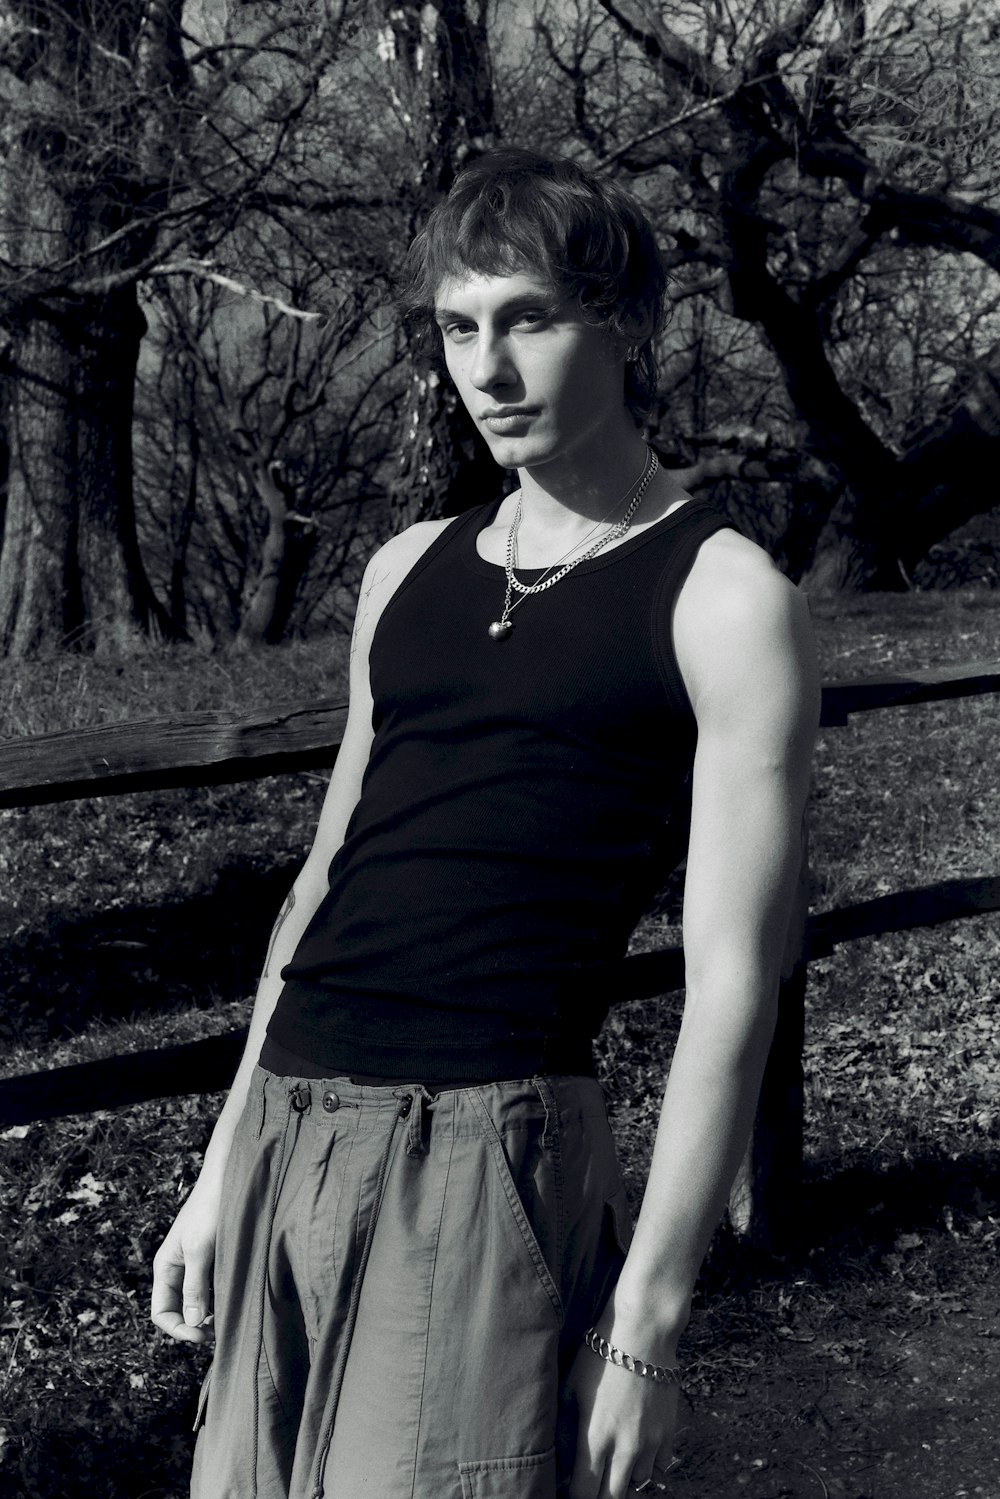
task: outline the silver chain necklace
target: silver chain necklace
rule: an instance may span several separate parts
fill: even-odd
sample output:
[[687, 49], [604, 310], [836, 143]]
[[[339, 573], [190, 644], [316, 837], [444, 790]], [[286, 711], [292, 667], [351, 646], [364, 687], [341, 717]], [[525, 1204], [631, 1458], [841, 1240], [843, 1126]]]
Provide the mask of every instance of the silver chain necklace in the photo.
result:
[[[648, 448], [646, 467], [633, 497], [621, 519], [578, 556], [561, 566], [557, 562], [550, 565], [539, 580], [530, 585], [522, 583], [514, 577], [518, 532], [523, 512], [522, 497], [519, 493], [515, 515], [508, 535], [505, 560], [506, 590], [503, 611], [500, 619], [490, 624], [488, 632], [491, 639], [497, 642], [506, 639], [514, 627], [509, 615], [529, 595], [539, 593], [551, 587], [577, 566], [595, 555], [613, 541], [625, 535], [648, 487], [659, 467], [657, 455]], [[512, 597], [515, 591], [520, 595], [515, 601]]]

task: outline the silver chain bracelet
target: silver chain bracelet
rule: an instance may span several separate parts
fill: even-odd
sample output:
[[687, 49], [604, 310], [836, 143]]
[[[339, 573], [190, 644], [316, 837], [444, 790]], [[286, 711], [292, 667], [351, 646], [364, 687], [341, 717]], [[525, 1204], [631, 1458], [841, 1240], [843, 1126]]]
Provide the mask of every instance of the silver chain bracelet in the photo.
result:
[[679, 1386], [679, 1371], [677, 1367], [665, 1367], [650, 1363], [634, 1357], [624, 1352], [606, 1339], [598, 1335], [594, 1328], [589, 1328], [584, 1335], [584, 1342], [588, 1348], [603, 1360], [656, 1383], [673, 1383]]

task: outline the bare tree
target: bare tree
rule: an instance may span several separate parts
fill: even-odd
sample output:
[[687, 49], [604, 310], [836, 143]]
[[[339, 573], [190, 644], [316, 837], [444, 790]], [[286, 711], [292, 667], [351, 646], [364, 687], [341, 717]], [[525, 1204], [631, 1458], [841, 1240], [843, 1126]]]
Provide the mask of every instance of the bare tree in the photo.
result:
[[[472, 153], [497, 142], [499, 135], [487, 25], [489, 8], [485, 0], [384, 0], [377, 46], [395, 116], [405, 138], [405, 184], [400, 184], [408, 208], [401, 243], [405, 245], [439, 197], [448, 191], [460, 166]], [[418, 519], [454, 513], [499, 494], [502, 477], [447, 380], [438, 371], [417, 366], [412, 371], [404, 404], [397, 473], [391, 485], [396, 530]]]
[[[149, 345], [140, 375], [137, 436], [143, 546], [152, 572], [170, 596], [175, 630], [235, 638], [242, 645], [276, 641], [292, 630], [340, 616], [338, 597], [379, 535], [389, 529], [384, 436], [399, 415], [398, 341], [391, 320], [366, 309], [364, 296], [351, 294], [322, 318], [292, 316], [272, 303], [250, 302], [219, 287], [197, 282], [161, 287], [149, 305]], [[290, 290], [303, 305], [310, 301], [308, 287]]]
[[[899, 587], [933, 543], [994, 501], [977, 477], [1000, 446], [1000, 333], [992, 309], [1000, 260], [996, 129], [1000, 114], [1000, 73], [988, 7], [909, 0], [759, 0], [737, 7], [696, 0], [665, 9], [641, 0], [596, 0], [617, 45], [595, 27], [596, 7], [581, 2], [549, 7], [549, 48], [571, 91], [576, 136], [600, 166], [626, 176], [646, 195], [673, 245], [670, 260], [687, 287], [705, 290], [718, 310], [714, 331], [735, 318], [759, 334], [757, 354], [738, 366], [754, 387], [777, 376], [784, 391], [784, 414], [764, 444], [740, 401], [721, 425], [722, 443], [688, 442], [688, 468], [712, 457], [711, 472], [788, 481], [790, 457], [800, 449], [810, 487], [809, 529], [795, 544], [813, 585]], [[628, 110], [619, 110], [605, 80], [613, 61], [627, 81]], [[968, 330], [953, 376], [956, 325]], [[826, 504], [818, 504], [817, 465], [826, 471]], [[727, 445], [737, 425], [746, 437], [739, 451]], [[581, 17], [591, 38], [581, 50]]]
[[343, 12], [319, 4], [285, 4], [276, 20], [273, 7], [245, 6], [235, 33], [218, 6], [184, 6], [180, 0], [90, 4], [79, 0], [15, 0], [4, 8], [0, 45], [0, 126], [6, 166], [0, 196], [0, 315], [6, 335], [6, 410], [9, 450], [0, 581], [0, 647], [19, 654], [71, 639], [94, 645], [127, 637], [154, 624], [169, 632], [172, 613], [154, 598], [140, 558], [132, 493], [131, 424], [136, 361], [144, 327], [136, 288], [148, 276], [202, 268], [242, 215], [263, 211], [276, 168], [315, 92]]

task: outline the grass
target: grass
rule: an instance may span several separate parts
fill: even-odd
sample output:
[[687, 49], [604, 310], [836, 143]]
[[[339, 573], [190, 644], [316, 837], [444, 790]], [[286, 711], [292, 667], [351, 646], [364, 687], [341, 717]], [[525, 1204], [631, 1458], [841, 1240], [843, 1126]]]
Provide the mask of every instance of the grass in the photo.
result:
[[[1000, 1237], [1000, 1204], [991, 1160], [1000, 1126], [996, 1057], [1000, 922], [989, 915], [848, 945], [811, 965], [806, 1049], [807, 1159], [799, 1247], [782, 1262], [751, 1262], [722, 1238], [705, 1272], [687, 1344], [690, 1437], [677, 1491], [699, 1497], [732, 1491], [753, 1498], [907, 1499], [992, 1492], [974, 1423], [998, 1364], [988, 1333], [998, 1325], [995, 1261]], [[245, 1019], [266, 929], [313, 831], [325, 778], [303, 773], [225, 788], [132, 795], [2, 813], [0, 1023], [8, 1075], [225, 1030]], [[172, 1100], [9, 1130], [0, 1137], [0, 1239], [8, 1251], [0, 1291], [0, 1486], [33, 1499], [171, 1499], [186, 1492], [190, 1420], [205, 1353], [165, 1341], [146, 1322], [149, 1259], [195, 1175], [219, 1097]], [[814, 904], [818, 910], [958, 875], [993, 874], [1000, 798], [994, 775], [996, 698], [868, 713], [820, 736], [812, 817]], [[122, 662], [60, 658], [35, 669], [0, 668], [0, 737], [209, 708], [253, 709], [339, 692], [344, 649], [320, 644], [234, 656], [163, 650]], [[814, 610], [825, 674], [833, 677], [1000, 657], [1000, 598], [975, 592], [852, 600]], [[631, 1195], [639, 1196], [679, 1006], [665, 999], [613, 1010], [599, 1054]], [[643, 930], [643, 942], [675, 938], [676, 901]], [[884, 1474], [872, 1467], [885, 1452], [897, 1452]]]

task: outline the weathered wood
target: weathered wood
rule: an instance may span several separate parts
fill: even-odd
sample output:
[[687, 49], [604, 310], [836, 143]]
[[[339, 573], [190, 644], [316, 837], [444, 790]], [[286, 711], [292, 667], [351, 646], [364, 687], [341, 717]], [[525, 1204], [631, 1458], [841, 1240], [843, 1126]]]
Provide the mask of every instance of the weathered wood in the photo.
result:
[[[337, 755], [346, 719], [346, 705], [323, 699], [311, 705], [244, 717], [228, 713], [203, 713], [176, 720], [157, 719], [22, 738], [0, 743], [0, 808], [49, 803], [84, 797], [203, 784], [231, 783], [296, 769], [329, 768]], [[828, 726], [845, 725], [851, 713], [908, 703], [925, 702], [1000, 691], [1000, 663], [990, 662], [913, 672], [904, 677], [876, 677], [830, 682], [823, 689], [822, 723]]]
[[[810, 917], [805, 925], [805, 947], [795, 954], [792, 936], [779, 998], [779, 1014], [762, 1090], [754, 1140], [735, 1187], [730, 1213], [738, 1232], [756, 1244], [784, 1242], [793, 1221], [788, 1202], [793, 1199], [801, 1160], [802, 1094], [802, 1054], [806, 968], [803, 957], [827, 956], [839, 943], [1000, 909], [1000, 878], [984, 877], [951, 881], [883, 897]], [[240, 1030], [194, 1042], [0, 1080], [0, 1124], [16, 1124], [178, 1095], [228, 1088], [247, 1032]], [[665, 994], [684, 986], [683, 952], [678, 946], [627, 957], [623, 982], [615, 1003]]]
[[901, 891], [812, 916], [807, 925], [807, 949], [809, 958], [827, 956], [839, 943], [869, 936], [880, 936], [892, 932], [933, 925], [959, 918], [1000, 910], [1000, 878], [984, 876], [947, 880], [928, 886]]
[[201, 1040], [48, 1070], [0, 1081], [0, 1124], [6, 1126], [44, 1120], [71, 1114], [120, 1107], [154, 1099], [207, 1092], [228, 1088], [236, 1071], [247, 1034], [247, 1027]]
[[182, 786], [227, 783], [260, 777], [292, 769], [327, 768], [335, 761], [346, 720], [346, 706], [331, 700], [250, 717], [208, 712], [177, 720], [158, 719], [23, 738], [0, 744], [0, 807], [32, 805], [92, 796]]
[[893, 706], [951, 699], [963, 696], [991, 694], [1000, 691], [1000, 662], [992, 661], [912, 671], [904, 676], [874, 676], [857, 679], [831, 681], [823, 685], [821, 720], [822, 726], [844, 726], [852, 713]]
[[672, 946], [648, 952], [633, 954], [625, 958], [620, 985], [616, 982], [612, 1005], [642, 999], [654, 998], [682, 988], [684, 984], [684, 965], [683, 952], [680, 947]]

